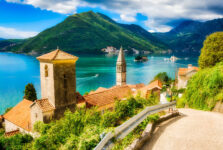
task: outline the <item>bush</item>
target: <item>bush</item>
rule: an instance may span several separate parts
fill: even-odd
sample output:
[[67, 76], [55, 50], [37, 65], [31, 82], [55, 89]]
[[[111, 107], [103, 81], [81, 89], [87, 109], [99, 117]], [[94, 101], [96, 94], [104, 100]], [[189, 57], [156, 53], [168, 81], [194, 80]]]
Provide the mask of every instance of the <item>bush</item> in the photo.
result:
[[183, 106], [186, 104], [190, 107], [198, 109], [207, 110], [212, 110], [214, 107], [217, 101], [222, 101], [223, 97], [223, 63], [218, 63], [215, 67], [209, 68], [204, 69], [197, 72], [189, 81], [187, 87], [183, 96], [179, 101], [178, 99], [178, 106]]
[[164, 84], [168, 86], [171, 84], [172, 80], [167, 74], [166, 72], [160, 72], [162, 73], [158, 73], [151, 82], [155, 80], [159, 80]]
[[112, 127], [116, 126], [118, 118], [115, 112], [111, 111], [113, 112], [109, 111], [106, 111], [103, 116], [102, 119], [101, 124], [103, 125], [101, 126], [108, 127]]
[[211, 67], [218, 63], [219, 62], [223, 61], [223, 32], [216, 32], [207, 37], [205, 41], [204, 40], [203, 48], [201, 50], [201, 54], [199, 58], [199, 64], [200, 68], [204, 68]]
[[15, 150], [15, 149], [18, 150], [22, 150], [24, 146], [25, 147], [28, 144], [32, 142], [33, 139], [32, 136], [31, 136], [27, 134], [23, 135], [21, 134], [17, 134], [11, 137], [4, 137], [4, 135], [0, 136], [0, 149]]

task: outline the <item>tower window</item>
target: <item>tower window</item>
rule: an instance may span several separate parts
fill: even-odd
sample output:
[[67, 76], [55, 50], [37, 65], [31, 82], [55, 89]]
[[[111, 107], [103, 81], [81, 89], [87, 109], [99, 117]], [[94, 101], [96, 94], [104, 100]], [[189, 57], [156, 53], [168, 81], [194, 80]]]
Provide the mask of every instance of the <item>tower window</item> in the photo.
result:
[[64, 96], [66, 102], [67, 100], [67, 77], [65, 73], [63, 77], [64, 79]]
[[44, 70], [45, 68], [45, 77], [48, 77], [48, 66], [46, 64]]
[[67, 77], [65, 73], [64, 75], [64, 89], [68, 88], [67, 87]]

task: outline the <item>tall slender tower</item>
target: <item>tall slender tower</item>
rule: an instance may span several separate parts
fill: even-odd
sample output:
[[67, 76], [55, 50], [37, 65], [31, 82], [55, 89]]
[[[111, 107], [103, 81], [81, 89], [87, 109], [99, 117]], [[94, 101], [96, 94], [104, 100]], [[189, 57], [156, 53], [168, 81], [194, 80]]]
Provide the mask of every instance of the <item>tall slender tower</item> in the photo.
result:
[[120, 85], [119, 86], [127, 84], [126, 83], [126, 63], [124, 53], [122, 48], [121, 46], [119, 53], [116, 65], [116, 85]]

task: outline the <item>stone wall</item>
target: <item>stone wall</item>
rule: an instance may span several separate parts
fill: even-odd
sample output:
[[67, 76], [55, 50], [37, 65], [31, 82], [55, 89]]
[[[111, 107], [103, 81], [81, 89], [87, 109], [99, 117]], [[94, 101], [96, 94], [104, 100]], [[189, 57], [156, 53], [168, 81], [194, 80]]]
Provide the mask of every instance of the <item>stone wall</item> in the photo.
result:
[[[44, 98], [48, 98], [48, 99], [53, 106], [55, 106], [55, 97], [54, 92], [55, 94], [54, 81], [54, 65], [52, 63], [40, 62], [40, 73], [41, 89], [41, 95], [44, 100]], [[45, 73], [45, 69], [46, 65], [48, 69], [48, 75], [46, 78]]]
[[73, 63], [67, 63], [63, 64], [54, 64], [54, 79], [55, 97], [55, 105], [56, 109], [58, 108], [65, 107], [71, 105], [76, 104], [76, 98], [75, 94], [76, 90], [76, 77], [75, 64]]
[[43, 121], [43, 115], [41, 109], [37, 106], [36, 102], [34, 105], [32, 105], [30, 113], [31, 113], [31, 122], [32, 130], [36, 121]]
[[223, 102], [219, 101], [218, 101], [215, 106], [213, 110], [213, 111], [223, 113]]

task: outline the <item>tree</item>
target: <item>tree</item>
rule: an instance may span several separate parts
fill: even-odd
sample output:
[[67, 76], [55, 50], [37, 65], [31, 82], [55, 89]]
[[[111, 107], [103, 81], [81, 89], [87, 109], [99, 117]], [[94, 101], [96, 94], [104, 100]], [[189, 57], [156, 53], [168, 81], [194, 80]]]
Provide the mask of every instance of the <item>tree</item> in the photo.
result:
[[5, 114], [10, 111], [13, 107], [8, 107], [7, 109], [6, 107]]
[[25, 93], [24, 98], [30, 100], [34, 101], [35, 100], [37, 99], [37, 96], [35, 88], [33, 84], [32, 83], [28, 83], [25, 87], [25, 91], [23, 92]]
[[169, 84], [167, 83], [171, 80], [170, 76], [169, 78], [166, 72], [162, 72], [160, 73], [159, 73], [155, 76], [153, 82], [155, 80], [159, 80], [164, 84]]
[[199, 65], [201, 69], [214, 66], [217, 63], [223, 61], [223, 32], [216, 32], [207, 37], [205, 41], [204, 40], [203, 48], [201, 50], [201, 54], [199, 58]]

